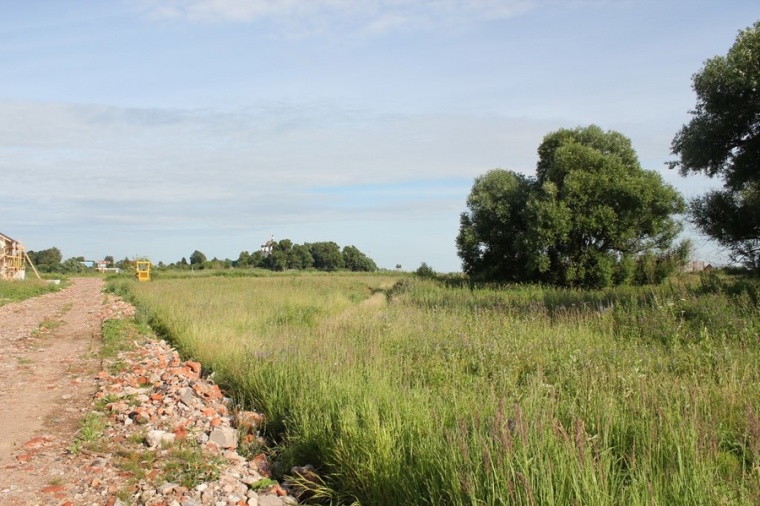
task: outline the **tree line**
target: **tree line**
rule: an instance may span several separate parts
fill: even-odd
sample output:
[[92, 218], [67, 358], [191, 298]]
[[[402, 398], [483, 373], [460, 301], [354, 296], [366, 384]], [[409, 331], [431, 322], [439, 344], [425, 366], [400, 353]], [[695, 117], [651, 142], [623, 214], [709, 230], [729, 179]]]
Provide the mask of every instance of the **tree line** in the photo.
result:
[[[242, 251], [237, 260], [213, 258], [209, 259], [201, 250], [196, 250], [187, 258], [183, 257], [178, 262], [166, 264], [162, 261], [155, 265], [160, 269], [197, 270], [239, 268], [258, 268], [276, 271], [292, 270], [306, 270], [335, 271], [342, 270], [372, 272], [378, 270], [376, 263], [368, 256], [353, 245], [341, 248], [337, 243], [330, 241], [296, 244], [287, 238], [277, 242], [271, 241], [266, 247], [252, 252]], [[61, 251], [56, 246], [48, 249], [28, 252], [29, 258], [39, 271], [45, 273], [79, 273], [95, 269], [84, 265], [85, 257], [73, 257], [63, 261]], [[125, 269], [132, 267], [135, 260], [127, 258], [115, 261], [112, 255], [104, 258], [109, 267]]]
[[[353, 245], [345, 246], [341, 249], [337, 243], [330, 241], [296, 244], [289, 239], [283, 239], [277, 242], [271, 241], [261, 248], [252, 252], [242, 250], [236, 261], [225, 261], [229, 266], [237, 268], [261, 268], [275, 271], [312, 269], [326, 271], [348, 270], [353, 271], [373, 272], [378, 269], [376, 263], [368, 256]], [[197, 268], [201, 269], [219, 267], [217, 259], [209, 261], [201, 251], [196, 250], [190, 255], [189, 260], [182, 258], [178, 264], [181, 268]]]
[[723, 179], [724, 187], [687, 202], [655, 172], [642, 168], [629, 139], [620, 133], [593, 126], [557, 130], [546, 135], [539, 147], [535, 178], [499, 168], [476, 178], [467, 200], [468, 210], [461, 214], [456, 246], [465, 273], [475, 281], [537, 282], [593, 288], [624, 284], [647, 284], [660, 282], [685, 264], [691, 254], [689, 241], [675, 242], [683, 226], [677, 217], [684, 214], [699, 230], [729, 251], [731, 260], [760, 272], [760, 21], [740, 33], [726, 57], [710, 58], [692, 78], [698, 101], [690, 122], [676, 134], [671, 147], [678, 160], [668, 162], [669, 168], [678, 168], [682, 175], [700, 173]]
[[[46, 249], [37, 251], [31, 250], [27, 252], [29, 259], [40, 273], [79, 273], [84, 272], [89, 269], [85, 265], [86, 260], [83, 256], [71, 257], [65, 260], [60, 249], [56, 247], [51, 247]], [[106, 257], [106, 260], [113, 262], [113, 257]]]

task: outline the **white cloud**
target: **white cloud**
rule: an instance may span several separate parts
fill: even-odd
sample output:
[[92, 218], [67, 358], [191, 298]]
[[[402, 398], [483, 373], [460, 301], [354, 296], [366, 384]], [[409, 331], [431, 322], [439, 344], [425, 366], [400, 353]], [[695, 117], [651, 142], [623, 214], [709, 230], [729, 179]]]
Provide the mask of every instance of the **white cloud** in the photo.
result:
[[[455, 236], [457, 217], [462, 210], [473, 178], [497, 166], [531, 174], [536, 164], [536, 149], [546, 133], [571, 124], [494, 116], [432, 114], [422, 115], [385, 115], [318, 104], [269, 105], [235, 111], [125, 108], [105, 106], [0, 101], [0, 173], [12, 175], [0, 187], [0, 212], [6, 217], [5, 232], [27, 237], [33, 250], [57, 244], [74, 254], [71, 237], [87, 236], [94, 248], [102, 242], [116, 255], [146, 253], [172, 259], [195, 249], [199, 237], [218, 237], [214, 243], [228, 245], [226, 251], [207, 252], [213, 255], [234, 255], [245, 246], [238, 238], [241, 234], [280, 235], [291, 229], [294, 240], [305, 233], [339, 240], [329, 234], [351, 221], [358, 224], [350, 232], [400, 228], [422, 232], [434, 226]], [[642, 160], [666, 160], [667, 138], [631, 126], [622, 130], [631, 136]], [[128, 250], [132, 244], [152, 244], [151, 249]], [[342, 242], [359, 242], [345, 229]]]
[[502, 19], [522, 14], [551, 0], [432, 0], [428, 1], [412, 0], [132, 0], [150, 18], [184, 20], [195, 22], [256, 22], [262, 20], [271, 20], [288, 24], [291, 32], [307, 33], [317, 31], [322, 31], [330, 26], [348, 21], [355, 25], [355, 31], [365, 33], [382, 33], [398, 29], [428, 29], [439, 26], [461, 26], [481, 20]]
[[[433, 115], [382, 115], [318, 105], [259, 107], [233, 112], [203, 110], [143, 109], [49, 103], [0, 102], [0, 172], [13, 175], [0, 188], [0, 211], [28, 224], [54, 224], [61, 228], [95, 227], [178, 230], [202, 227], [209, 230], [243, 226], [254, 216], [265, 216], [269, 223], [310, 223], [350, 219], [389, 220], [427, 218], [444, 208], [456, 214], [469, 190], [465, 183], [460, 192], [411, 190], [406, 185], [417, 182], [453, 179], [468, 181], [492, 167], [501, 166], [528, 171], [533, 169], [536, 145], [551, 126], [544, 123], [498, 118]], [[341, 189], [361, 185], [367, 197], [358, 205]], [[372, 185], [389, 185], [375, 192]]]

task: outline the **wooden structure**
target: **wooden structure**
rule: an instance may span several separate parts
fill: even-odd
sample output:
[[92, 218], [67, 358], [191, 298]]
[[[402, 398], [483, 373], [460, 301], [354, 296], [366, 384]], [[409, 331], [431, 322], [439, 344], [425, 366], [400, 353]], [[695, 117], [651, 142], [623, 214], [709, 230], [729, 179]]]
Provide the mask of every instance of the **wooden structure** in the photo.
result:
[[40, 278], [39, 274], [26, 253], [21, 243], [1, 233], [0, 234], [0, 280], [20, 280], [25, 279], [25, 266], [28, 261], [38, 279]]
[[143, 261], [139, 260], [135, 262], [136, 270], [136, 279], [139, 281], [150, 281], [150, 269], [151, 265], [149, 261]]

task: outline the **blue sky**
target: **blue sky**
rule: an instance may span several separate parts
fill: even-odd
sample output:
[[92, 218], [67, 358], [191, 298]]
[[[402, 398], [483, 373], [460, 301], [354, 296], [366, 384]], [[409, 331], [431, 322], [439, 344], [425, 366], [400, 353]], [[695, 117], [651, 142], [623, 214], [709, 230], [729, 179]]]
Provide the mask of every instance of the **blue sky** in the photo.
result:
[[[91, 258], [148, 256], [154, 261], [174, 262], [198, 249], [210, 257], [236, 259], [242, 250], [255, 250], [272, 235], [299, 243], [326, 240], [358, 247], [384, 267], [414, 269], [424, 261], [440, 272], [460, 270], [454, 242], [473, 178], [497, 166], [532, 175], [541, 138], [552, 130], [595, 124], [630, 137], [644, 167], [657, 171], [689, 198], [717, 183], [698, 177], [683, 178], [665, 168], [671, 140], [696, 103], [690, 79], [708, 57], [725, 54], [739, 31], [760, 18], [757, 0], [143, 0], [76, 1], [60, 0], [0, 0], [0, 213], [0, 230], [35, 251], [57, 245], [65, 255]], [[697, 256], [710, 262], [722, 259], [710, 243], [696, 236]]]

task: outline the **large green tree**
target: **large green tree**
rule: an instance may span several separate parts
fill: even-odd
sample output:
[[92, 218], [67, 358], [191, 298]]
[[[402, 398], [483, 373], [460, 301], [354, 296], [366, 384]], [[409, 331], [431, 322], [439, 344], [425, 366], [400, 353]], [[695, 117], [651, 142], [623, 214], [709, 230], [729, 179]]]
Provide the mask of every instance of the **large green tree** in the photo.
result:
[[462, 262], [464, 272], [475, 279], [503, 281], [525, 281], [531, 277], [526, 268], [530, 256], [523, 246], [528, 227], [525, 222], [524, 209], [536, 183], [525, 176], [510, 171], [497, 169], [490, 171], [476, 179], [467, 200], [469, 211], [460, 215], [460, 230], [456, 240], [458, 252]]
[[725, 57], [717, 56], [707, 60], [701, 70], [693, 76], [693, 88], [697, 96], [697, 103], [689, 123], [683, 126], [672, 141], [672, 152], [680, 158], [670, 164], [672, 168], [678, 168], [681, 174], [701, 173], [711, 177], [721, 177], [725, 185], [722, 190], [715, 190], [693, 200], [689, 205], [690, 217], [700, 230], [728, 249], [733, 260], [742, 262], [756, 270], [760, 270], [760, 21], [740, 33]]
[[60, 272], [61, 270], [62, 252], [56, 247], [52, 247], [47, 249], [38, 251], [28, 251], [27, 254], [32, 262], [39, 271], [44, 272]]
[[309, 250], [306, 246], [299, 244], [294, 244], [288, 253], [287, 260], [289, 268], [301, 270], [313, 268], [314, 264], [314, 260]]
[[377, 267], [374, 261], [354, 246], [352, 245], [343, 247], [342, 253], [345, 268], [352, 271], [356, 271], [373, 272], [377, 270]]
[[309, 243], [304, 245], [308, 248], [314, 262], [314, 267], [319, 270], [333, 271], [344, 268], [345, 263], [340, 248], [335, 242], [329, 241]]
[[190, 257], [190, 265], [191, 265], [197, 268], [203, 268], [204, 263], [208, 260], [205, 254], [198, 250], [195, 250]]
[[[466, 273], [477, 279], [503, 281], [540, 281], [569, 286], [599, 287], [632, 282], [637, 263], [646, 256], [674, 268], [687, 252], [684, 248], [675, 251], [670, 248], [681, 227], [672, 216], [684, 210], [684, 203], [679, 194], [656, 173], [642, 169], [629, 139], [617, 132], [605, 132], [594, 125], [584, 128], [558, 130], [547, 135], [540, 146], [536, 178], [531, 178], [503, 170], [494, 170], [476, 180], [467, 202], [470, 211], [461, 215], [457, 247]], [[664, 275], [668, 269], [659, 269]]]
[[251, 256], [249, 252], [245, 250], [244, 250], [242, 251], [241, 251], [237, 260], [235, 264], [235, 266], [241, 268], [249, 266], [251, 260]]
[[263, 267], [276, 271], [282, 271], [289, 268], [288, 261], [288, 256], [292, 250], [293, 244], [291, 240], [287, 239], [283, 239], [278, 242], [273, 244], [271, 251], [265, 258], [263, 262]]

